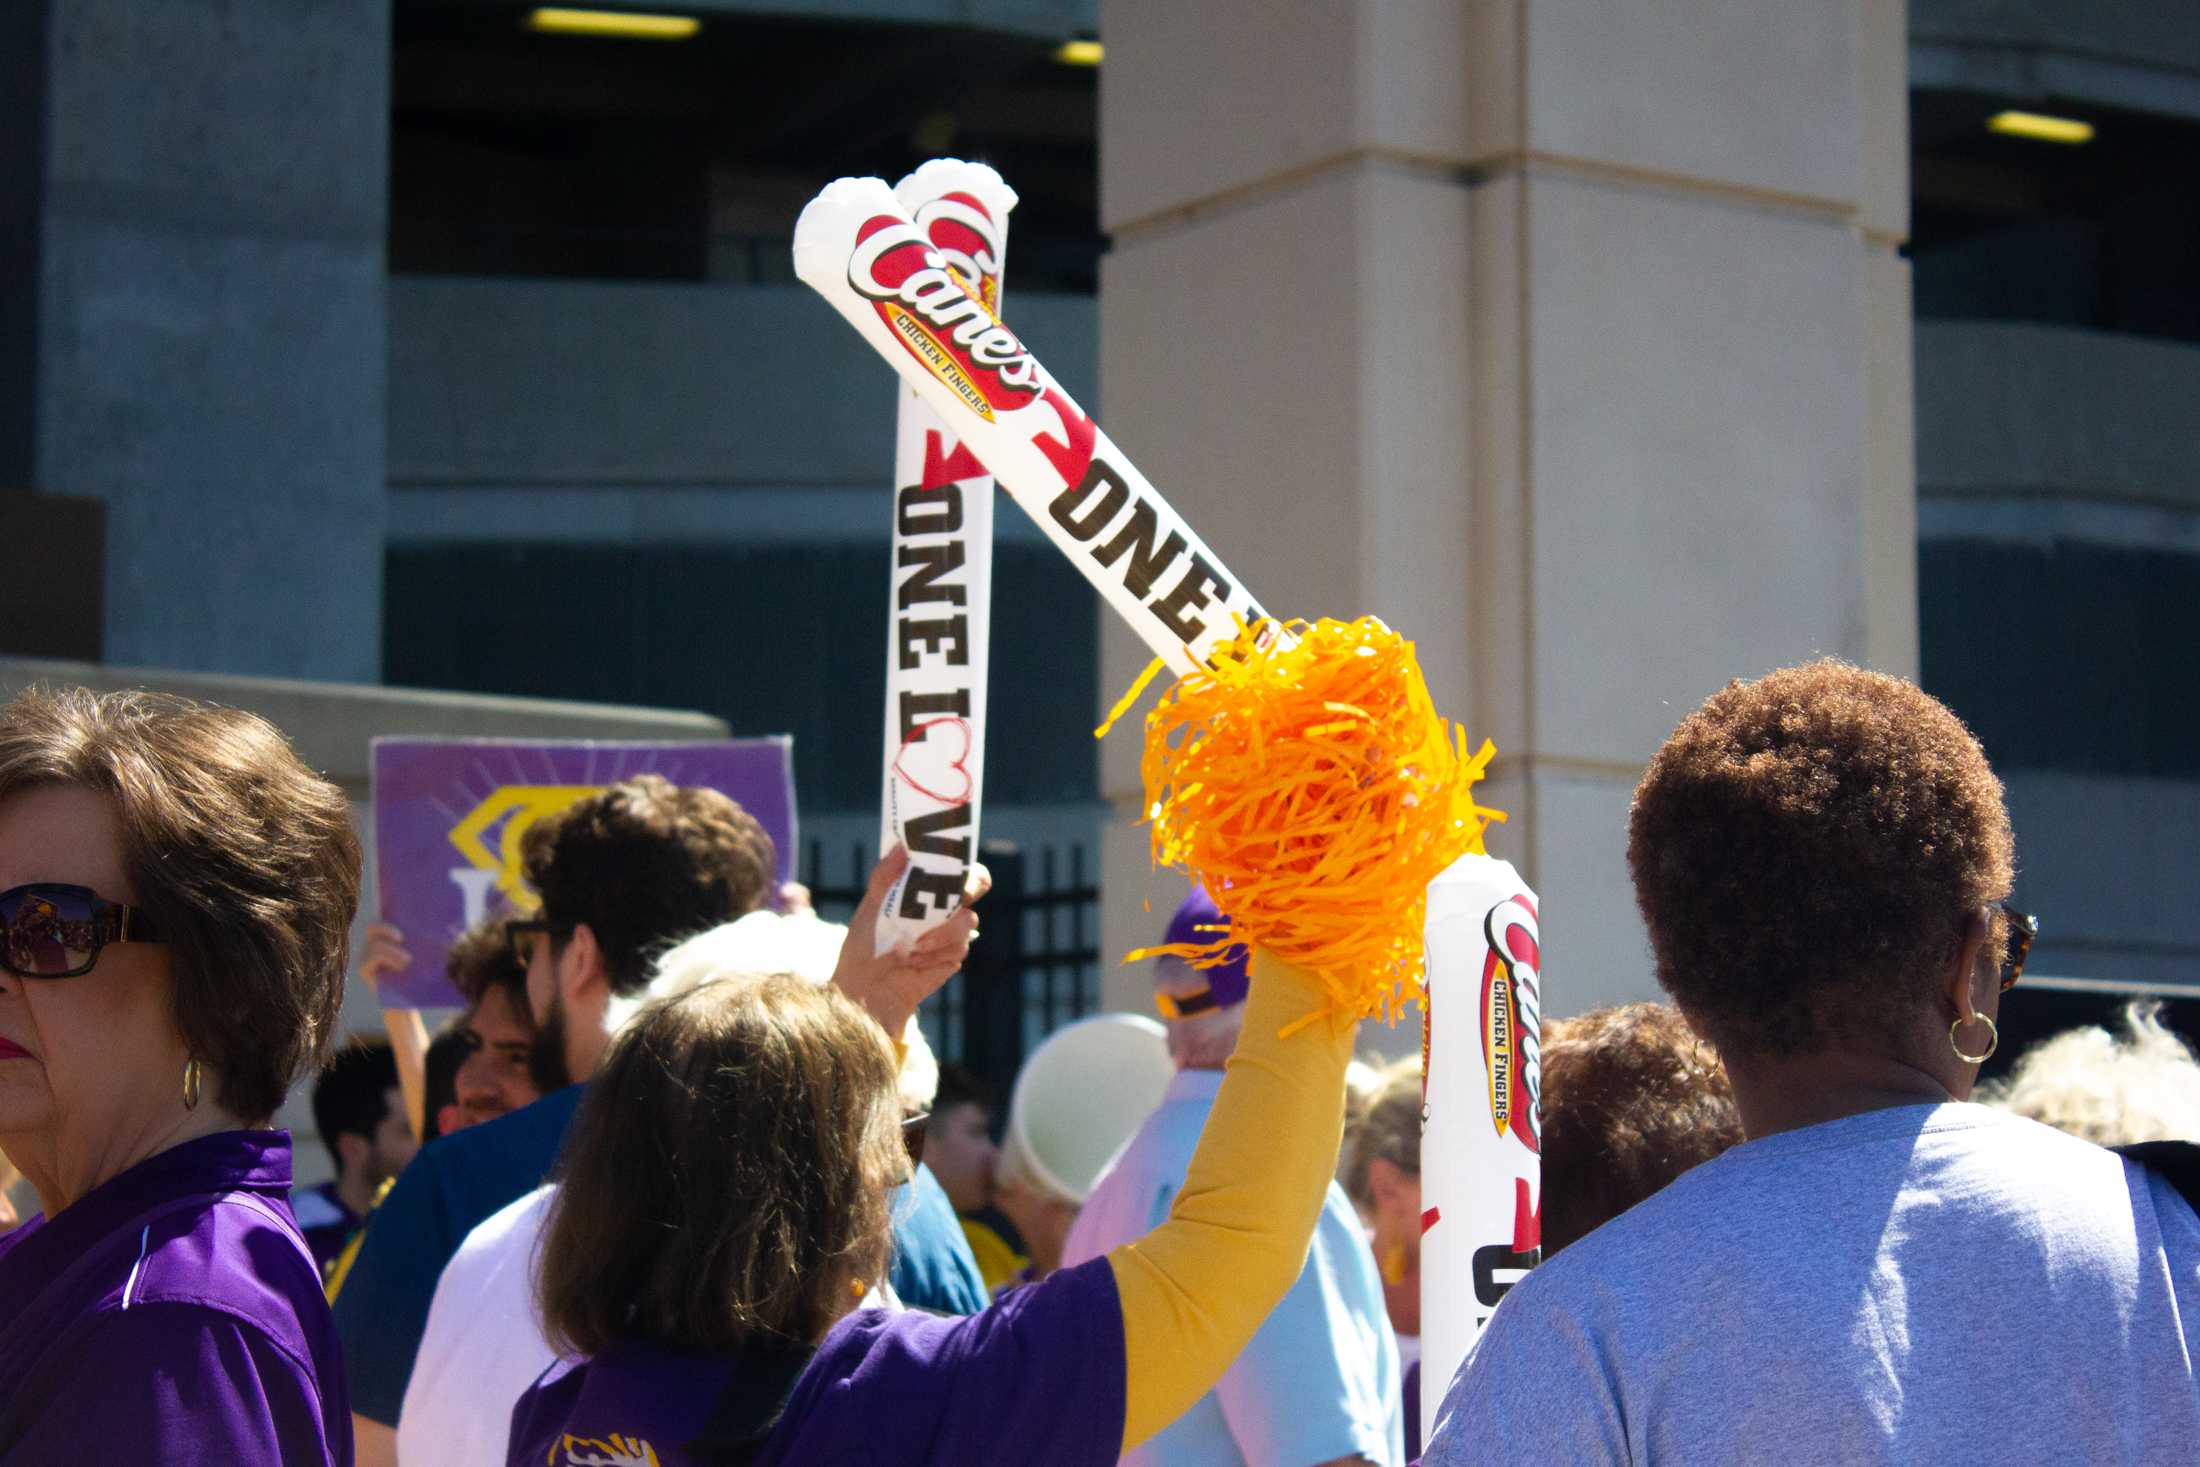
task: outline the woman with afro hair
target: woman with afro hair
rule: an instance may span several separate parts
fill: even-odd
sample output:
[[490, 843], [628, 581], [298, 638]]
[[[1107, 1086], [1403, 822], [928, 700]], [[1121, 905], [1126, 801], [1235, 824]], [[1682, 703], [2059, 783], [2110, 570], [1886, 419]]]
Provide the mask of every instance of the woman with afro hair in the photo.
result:
[[2166, 1178], [2090, 1143], [1970, 1102], [1979, 1063], [1996, 1048], [1999, 1005], [2020, 971], [2034, 923], [2010, 906], [2015, 853], [2001, 788], [1977, 742], [1949, 710], [1908, 682], [1827, 660], [1727, 686], [1684, 721], [1649, 763], [1630, 812], [1628, 859], [1662, 987], [1724, 1062], [1746, 1138], [1534, 1270], [1507, 1295], [1446, 1394], [1426, 1460], [1433, 1467], [1473, 1462], [1781, 1463], [2159, 1463], [2200, 1461], [2200, 1220]]

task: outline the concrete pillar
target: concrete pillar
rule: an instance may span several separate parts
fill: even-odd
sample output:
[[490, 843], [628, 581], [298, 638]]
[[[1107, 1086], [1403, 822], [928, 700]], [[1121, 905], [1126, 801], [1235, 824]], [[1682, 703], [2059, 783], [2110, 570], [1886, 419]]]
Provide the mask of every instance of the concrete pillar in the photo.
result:
[[[1907, 227], [1901, 0], [1767, 7], [1744, 0], [1370, 0], [1315, 6], [1108, 0], [1103, 12], [1102, 211], [1116, 245], [1103, 270], [1101, 368], [1106, 427], [1273, 611], [1296, 615], [1379, 613], [1417, 638], [1437, 703], [1502, 750], [1492, 797], [1514, 817], [1493, 842], [1545, 895], [1552, 1012], [1655, 993], [1623, 860], [1625, 807], [1644, 760], [1686, 710], [1726, 680], [1823, 652], [1914, 671], [1915, 619], [1907, 271], [1894, 252]], [[1106, 844], [1102, 944], [1112, 953], [1150, 938], [1180, 888], [1149, 876], [1138, 812], [1135, 735], [1104, 748], [1101, 783], [1116, 812]], [[1126, 682], [1143, 654], [1112, 623], [1103, 627], [1103, 699]], [[1119, 969], [1108, 979], [1111, 1004], [1143, 1005], [1143, 974]]]
[[390, 24], [387, 0], [204, 0], [177, 6], [129, 0], [31, 0], [38, 21], [9, 25], [33, 41], [37, 85], [0, 89], [0, 149], [12, 153], [0, 176], [37, 180], [22, 197], [37, 237], [0, 248], [33, 268], [0, 284], [11, 297], [0, 321], [35, 316], [33, 346], [9, 343], [0, 383], [28, 404], [28, 419], [0, 437], [11, 487], [103, 499], [107, 505], [106, 657], [115, 663], [360, 680], [379, 678], [384, 500], [384, 272]]

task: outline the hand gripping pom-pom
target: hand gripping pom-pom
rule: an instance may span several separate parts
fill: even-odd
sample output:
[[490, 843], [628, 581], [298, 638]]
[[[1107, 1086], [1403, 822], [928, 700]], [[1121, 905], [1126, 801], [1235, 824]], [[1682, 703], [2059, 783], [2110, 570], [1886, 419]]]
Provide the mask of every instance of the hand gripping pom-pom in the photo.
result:
[[[1374, 617], [1248, 627], [1215, 648], [1208, 667], [1178, 679], [1148, 715], [1142, 773], [1154, 861], [1194, 873], [1232, 926], [1211, 943], [1140, 949], [1125, 961], [1168, 952], [1203, 968], [1220, 962], [1235, 943], [1250, 943], [1317, 975], [1328, 998], [1318, 1017], [1397, 1019], [1424, 991], [1423, 931], [1428, 884], [1462, 854], [1482, 852], [1484, 831], [1504, 814], [1477, 804], [1471, 793], [1496, 751], [1488, 741], [1468, 755], [1463, 734], [1435, 713], [1411, 643]], [[1104, 735], [1161, 668], [1157, 661], [1096, 731]]]

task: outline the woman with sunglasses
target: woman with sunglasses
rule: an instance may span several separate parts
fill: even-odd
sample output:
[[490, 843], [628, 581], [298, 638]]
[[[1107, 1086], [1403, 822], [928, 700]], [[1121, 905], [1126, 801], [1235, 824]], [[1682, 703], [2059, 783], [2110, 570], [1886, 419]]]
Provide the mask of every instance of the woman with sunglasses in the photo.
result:
[[1649, 763], [1630, 812], [1628, 859], [1662, 985], [1724, 1061], [1746, 1139], [1538, 1266], [1507, 1294], [1444, 1398], [1425, 1460], [1432, 1467], [1489, 1461], [1660, 1464], [2018, 1462], [2082, 1464], [2200, 1462], [2200, 1221], [2169, 1179], [2102, 1148], [1969, 1101], [1980, 1063], [1996, 1051], [2001, 1002], [2022, 971], [2034, 924], [2010, 906], [2014, 846], [2001, 788], [1977, 742], [1949, 710], [1909, 683], [1827, 660], [1726, 687], [1683, 722]]
[[545, 1324], [573, 1360], [553, 1366], [514, 1408], [506, 1461], [531, 1467], [742, 1463], [750, 1467], [968, 1467], [986, 1463], [1111, 1464], [1205, 1394], [1292, 1282], [1301, 1267], [1338, 1149], [1352, 1024], [1294, 1023], [1322, 1003], [1314, 978], [1257, 956], [1243, 1034], [1172, 1216], [1145, 1239], [1006, 1295], [978, 1315], [957, 1319], [855, 1308], [887, 1265], [887, 1191], [911, 1169], [887, 1030], [839, 991], [787, 978], [723, 978], [653, 1006], [618, 1040], [569, 1137], [561, 1189], [539, 1261], [538, 1293]]
[[287, 1200], [292, 1177], [289, 1134], [266, 1128], [291, 1084], [324, 1057], [338, 1021], [347, 937], [359, 886], [359, 849], [343, 793], [305, 768], [276, 729], [252, 715], [146, 694], [94, 695], [27, 691], [0, 709], [0, 1146], [35, 1188], [41, 1212], [0, 1239], [0, 1462], [350, 1464], [349, 1413], [328, 1306]]

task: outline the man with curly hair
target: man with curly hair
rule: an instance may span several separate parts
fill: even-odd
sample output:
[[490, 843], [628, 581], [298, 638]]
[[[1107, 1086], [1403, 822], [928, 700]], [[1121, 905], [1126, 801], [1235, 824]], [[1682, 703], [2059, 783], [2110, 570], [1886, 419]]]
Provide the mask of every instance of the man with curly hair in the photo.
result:
[[2074, 1137], [1969, 1102], [1979, 1062], [1994, 1050], [2000, 997], [2019, 975], [2032, 921], [2009, 906], [2014, 847], [2000, 787], [1977, 742], [1950, 711], [1910, 683], [1828, 660], [1729, 685], [1685, 720], [1651, 761], [1630, 811], [1628, 858], [1662, 986], [1724, 1061], [1747, 1139], [1535, 1268], [1505, 1299], [1447, 1392], [1426, 1460], [1433, 1467], [1476, 1461], [1669, 1463], [1948, 1462], [2008, 1457], [2046, 1464], [2200, 1461], [2200, 1220], [2165, 1177]]

